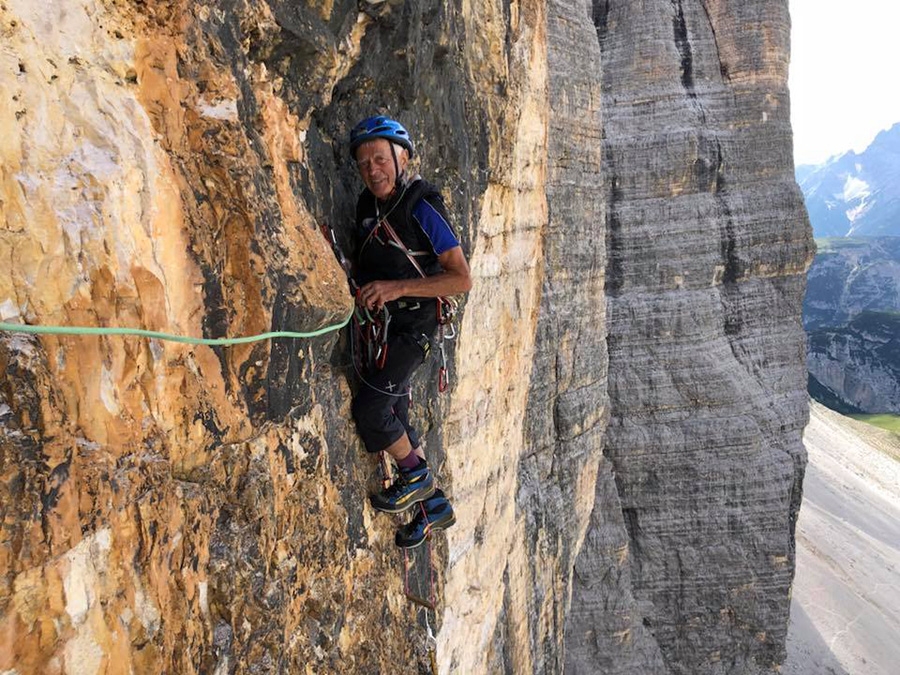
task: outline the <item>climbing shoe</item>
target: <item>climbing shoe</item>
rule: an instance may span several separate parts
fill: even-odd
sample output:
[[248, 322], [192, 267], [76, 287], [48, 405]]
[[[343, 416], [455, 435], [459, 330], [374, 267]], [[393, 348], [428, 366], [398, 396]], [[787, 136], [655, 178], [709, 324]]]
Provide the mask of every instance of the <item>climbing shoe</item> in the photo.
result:
[[395, 537], [395, 542], [398, 547], [405, 548], [413, 548], [418, 546], [435, 530], [446, 529], [453, 525], [456, 521], [452, 506], [441, 490], [437, 488], [432, 496], [421, 503], [416, 510], [416, 514], [412, 520], [397, 531]]
[[435, 491], [433, 478], [424, 459], [413, 469], [398, 468], [398, 476], [392, 485], [386, 489], [378, 493], [370, 495], [370, 502], [375, 509], [388, 513], [401, 513], [415, 504], [433, 495]]

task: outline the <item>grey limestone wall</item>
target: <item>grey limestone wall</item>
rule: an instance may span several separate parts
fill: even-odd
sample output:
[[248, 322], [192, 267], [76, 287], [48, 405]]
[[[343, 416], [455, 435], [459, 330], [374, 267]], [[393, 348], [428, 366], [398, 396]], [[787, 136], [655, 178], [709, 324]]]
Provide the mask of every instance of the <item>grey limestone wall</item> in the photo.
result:
[[[783, 659], [794, 557], [793, 534], [805, 461], [801, 432], [807, 422], [801, 305], [812, 244], [801, 196], [793, 178], [787, 75], [790, 25], [786, 0], [739, 2], [660, 0], [641, 2], [594, 2], [593, 12], [602, 62], [603, 184], [609, 199], [605, 218], [610, 417], [603, 450], [610, 465], [600, 476], [591, 528], [577, 563], [566, 641], [569, 672], [595, 672], [596, 663], [609, 665], [603, 672], [748, 673], [769, 671]], [[597, 564], [618, 543], [622, 567]], [[627, 537], [614, 526], [619, 508]]]

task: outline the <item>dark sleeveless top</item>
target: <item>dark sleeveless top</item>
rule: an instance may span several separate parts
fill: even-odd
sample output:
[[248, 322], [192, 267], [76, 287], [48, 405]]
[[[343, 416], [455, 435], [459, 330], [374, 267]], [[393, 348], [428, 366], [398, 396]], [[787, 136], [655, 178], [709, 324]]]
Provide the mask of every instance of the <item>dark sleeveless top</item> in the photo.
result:
[[397, 196], [385, 203], [380, 203], [367, 188], [360, 196], [356, 208], [357, 238], [357, 264], [358, 280], [361, 285], [373, 280], [394, 280], [419, 278], [419, 274], [407, 256], [383, 230], [377, 227], [379, 219], [385, 216], [409, 253], [429, 277], [442, 271], [437, 256], [460, 244], [449, 222], [444, 203], [437, 188], [420, 178], [414, 178]]

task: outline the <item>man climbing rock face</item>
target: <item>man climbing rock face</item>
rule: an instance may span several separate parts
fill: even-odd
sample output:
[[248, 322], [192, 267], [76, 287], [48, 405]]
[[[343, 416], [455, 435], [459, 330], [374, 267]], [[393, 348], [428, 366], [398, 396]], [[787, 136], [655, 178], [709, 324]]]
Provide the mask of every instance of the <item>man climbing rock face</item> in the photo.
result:
[[412, 375], [429, 354], [449, 304], [447, 297], [467, 292], [471, 287], [469, 267], [437, 189], [417, 175], [410, 177], [405, 169], [415, 150], [408, 132], [400, 123], [380, 115], [361, 120], [350, 133], [350, 150], [365, 186], [356, 204], [356, 267], [358, 315], [363, 316], [355, 331], [361, 342], [354, 348], [362, 357], [361, 384], [352, 406], [354, 420], [368, 452], [384, 452], [392, 457], [398, 468], [396, 480], [383, 491], [369, 496], [373, 508], [388, 513], [401, 513], [421, 502], [411, 521], [396, 532], [396, 545], [407, 548], [421, 544], [432, 530], [449, 527], [455, 520], [452, 507], [441, 490], [437, 489], [417, 434], [409, 420], [409, 388]]

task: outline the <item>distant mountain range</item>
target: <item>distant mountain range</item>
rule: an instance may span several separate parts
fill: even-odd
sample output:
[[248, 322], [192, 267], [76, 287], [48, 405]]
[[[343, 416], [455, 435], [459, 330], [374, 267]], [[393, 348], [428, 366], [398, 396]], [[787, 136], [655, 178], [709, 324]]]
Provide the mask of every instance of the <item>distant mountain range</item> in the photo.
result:
[[842, 326], [809, 332], [807, 356], [809, 393], [817, 400], [833, 409], [846, 414], [857, 413], [900, 413], [900, 313], [864, 311]]
[[859, 154], [851, 151], [819, 165], [802, 165], [796, 168], [796, 178], [804, 197], [819, 251], [808, 273], [807, 295], [804, 301], [803, 320], [808, 335], [807, 360], [810, 394], [825, 405], [842, 412], [900, 412], [900, 123], [878, 134], [866, 150]]
[[835, 157], [820, 165], [800, 165], [794, 173], [804, 195], [815, 237], [874, 236], [891, 235], [900, 237], [900, 122], [888, 130], [880, 132], [866, 150], [859, 154], [853, 151]]

